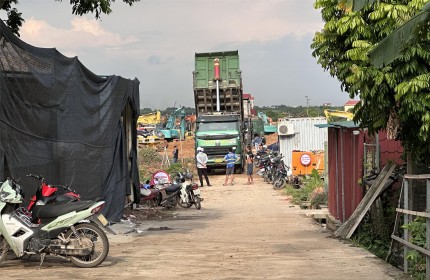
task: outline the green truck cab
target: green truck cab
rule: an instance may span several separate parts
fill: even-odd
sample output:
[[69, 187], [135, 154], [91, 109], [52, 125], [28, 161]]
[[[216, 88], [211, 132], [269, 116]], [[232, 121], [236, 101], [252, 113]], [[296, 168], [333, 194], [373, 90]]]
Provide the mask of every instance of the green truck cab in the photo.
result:
[[224, 156], [228, 153], [228, 148], [233, 148], [238, 157], [235, 170], [238, 172], [243, 172], [245, 161], [244, 155], [245, 151], [244, 143], [246, 128], [244, 123], [242, 79], [239, 64], [239, 58], [238, 51], [227, 51], [225, 52], [201, 53], [195, 53], [195, 70], [193, 73], [193, 85], [196, 115], [195, 148], [202, 147], [207, 155], [209, 160], [207, 165], [209, 169], [220, 168], [225, 168]]

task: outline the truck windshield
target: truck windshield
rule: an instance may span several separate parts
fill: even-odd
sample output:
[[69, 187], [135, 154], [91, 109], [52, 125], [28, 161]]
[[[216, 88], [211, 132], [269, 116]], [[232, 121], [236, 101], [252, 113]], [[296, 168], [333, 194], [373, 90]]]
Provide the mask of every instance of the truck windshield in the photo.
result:
[[203, 131], [225, 130], [238, 130], [238, 123], [236, 122], [213, 122], [209, 123], [199, 123], [198, 126], [198, 130], [202, 132]]

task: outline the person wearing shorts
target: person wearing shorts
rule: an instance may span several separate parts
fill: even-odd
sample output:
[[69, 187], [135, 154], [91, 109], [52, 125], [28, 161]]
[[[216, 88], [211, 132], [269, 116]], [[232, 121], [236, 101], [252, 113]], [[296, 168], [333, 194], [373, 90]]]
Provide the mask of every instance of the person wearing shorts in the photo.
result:
[[234, 169], [235, 163], [237, 159], [237, 155], [234, 153], [232, 148], [229, 148], [228, 150], [229, 152], [228, 153], [224, 158], [225, 163], [226, 161], [226, 174], [225, 183], [222, 185], [226, 186], [228, 183], [229, 178], [231, 179], [230, 182], [231, 185], [233, 185], [234, 175]]
[[253, 164], [254, 155], [253, 155], [251, 146], [247, 146], [247, 153], [246, 157], [247, 171], [248, 182], [247, 183], [248, 185], [253, 184], [253, 170], [254, 162]]

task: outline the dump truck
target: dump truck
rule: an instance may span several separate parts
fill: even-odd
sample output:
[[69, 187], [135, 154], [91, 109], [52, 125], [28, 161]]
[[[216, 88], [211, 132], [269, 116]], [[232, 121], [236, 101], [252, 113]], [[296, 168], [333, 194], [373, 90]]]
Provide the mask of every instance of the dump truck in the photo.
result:
[[245, 134], [247, 130], [244, 120], [242, 79], [241, 71], [239, 67], [239, 58], [238, 51], [222, 51], [224, 52], [195, 53], [195, 71], [193, 71], [193, 85], [196, 115], [195, 144], [195, 148], [199, 147], [203, 148], [208, 157], [208, 161], [207, 165], [208, 169], [225, 168], [224, 156], [228, 153], [228, 149], [232, 148], [238, 157], [235, 166], [235, 171], [242, 173], [245, 165], [245, 159], [244, 155], [245, 151]]

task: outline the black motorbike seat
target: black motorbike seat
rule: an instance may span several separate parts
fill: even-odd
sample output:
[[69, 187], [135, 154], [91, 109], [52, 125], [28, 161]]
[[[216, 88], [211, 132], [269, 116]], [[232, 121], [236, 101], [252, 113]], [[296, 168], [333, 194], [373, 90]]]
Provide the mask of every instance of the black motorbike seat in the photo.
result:
[[38, 205], [34, 206], [32, 213], [32, 217], [35, 221], [38, 218], [55, 218], [57, 217], [73, 211], [78, 211], [83, 210], [88, 208], [96, 202], [92, 201], [74, 201], [76, 202], [69, 203], [63, 204], [65, 203], [58, 204]]
[[181, 184], [173, 184], [165, 188], [166, 193], [171, 193], [175, 192], [179, 189], [181, 188]]

